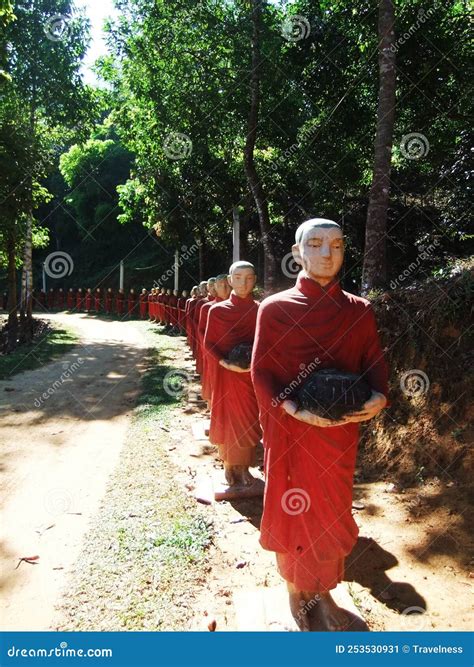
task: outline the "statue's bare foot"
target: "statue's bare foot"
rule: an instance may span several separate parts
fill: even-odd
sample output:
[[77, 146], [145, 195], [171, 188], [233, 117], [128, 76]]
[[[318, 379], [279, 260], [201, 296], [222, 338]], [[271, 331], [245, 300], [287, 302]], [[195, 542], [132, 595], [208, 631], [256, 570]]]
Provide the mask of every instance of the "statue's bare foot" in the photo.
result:
[[226, 481], [229, 486], [215, 490], [215, 499], [219, 500], [247, 498], [263, 496], [264, 490], [264, 482], [260, 479], [253, 477], [248, 470], [248, 466], [233, 466], [225, 464], [224, 467]]
[[318, 603], [312, 611], [313, 619], [322, 627], [321, 629], [329, 631], [343, 631], [347, 629], [350, 621], [347, 613], [336, 604], [329, 592], [321, 594]]

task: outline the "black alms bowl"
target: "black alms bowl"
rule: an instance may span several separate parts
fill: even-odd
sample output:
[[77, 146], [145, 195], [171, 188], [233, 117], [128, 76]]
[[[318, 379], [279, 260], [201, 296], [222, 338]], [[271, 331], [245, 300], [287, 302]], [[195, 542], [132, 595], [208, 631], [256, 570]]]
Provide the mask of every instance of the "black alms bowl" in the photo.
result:
[[296, 400], [300, 409], [304, 409], [316, 415], [332, 420], [338, 420], [345, 415], [361, 410], [364, 404], [371, 396], [371, 389], [365, 380], [359, 375], [330, 368], [313, 372], [296, 392]]
[[235, 346], [231, 351], [228, 356], [228, 361], [242, 368], [249, 368], [251, 360], [252, 350], [252, 344], [242, 343]]

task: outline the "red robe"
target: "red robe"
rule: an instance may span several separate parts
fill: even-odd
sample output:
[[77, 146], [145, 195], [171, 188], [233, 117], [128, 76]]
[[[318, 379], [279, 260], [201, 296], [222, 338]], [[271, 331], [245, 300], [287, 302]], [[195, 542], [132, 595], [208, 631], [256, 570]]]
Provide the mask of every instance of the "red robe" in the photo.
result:
[[209, 311], [212, 306], [223, 301], [224, 300], [216, 296], [215, 298], [204, 303], [200, 310], [198, 330], [199, 347], [201, 358], [201, 384], [202, 388], [201, 393], [203, 399], [210, 402], [212, 395], [212, 388], [210, 370], [208, 359], [204, 345], [204, 340], [208, 319]]
[[178, 298], [173, 294], [169, 296], [168, 306], [169, 312], [169, 322], [172, 327], [175, 328], [177, 327], [177, 304]]
[[184, 297], [180, 297], [177, 302], [177, 324], [179, 329], [181, 333], [185, 333], [185, 307], [187, 299]]
[[207, 315], [206, 318], [206, 323], [203, 322], [200, 330], [201, 313], [204, 306], [208, 304], [213, 305], [215, 297], [211, 297], [207, 296], [199, 301], [194, 312], [195, 332], [195, 350], [196, 368], [196, 372], [201, 375], [203, 370], [202, 339], [204, 335], [207, 322]]
[[153, 313], [154, 311], [154, 321], [158, 323], [162, 321], [163, 311], [162, 303], [164, 294], [159, 293], [155, 295]]
[[81, 292], [77, 292], [76, 297], [76, 308], [79, 312], [80, 311], [83, 309], [84, 305], [84, 294]]
[[341, 290], [337, 280], [324, 288], [300, 271], [295, 287], [268, 298], [260, 306], [252, 363], [252, 375], [260, 410], [260, 420], [264, 434], [266, 484], [260, 541], [262, 546], [279, 554], [278, 563], [281, 575], [301, 590], [324, 592], [335, 587], [343, 575], [344, 559], [354, 546], [359, 533], [351, 512], [353, 476], [358, 442], [359, 426], [355, 423], [325, 428], [309, 425], [299, 421], [284, 412], [281, 405], [312, 371], [329, 367], [356, 373], [363, 373], [372, 388], [387, 395], [387, 369], [378, 337], [375, 319], [369, 302]]
[[67, 296], [67, 307], [70, 311], [71, 310], [74, 308], [75, 297], [74, 292], [70, 291], [68, 291]]
[[100, 312], [101, 308], [101, 294], [100, 292], [96, 292], [94, 296], [94, 304], [95, 310], [96, 312]]
[[197, 297], [189, 297], [186, 303], [185, 312], [185, 319], [187, 339], [188, 345], [192, 350], [192, 334], [193, 336], [192, 327], [192, 312], [196, 305], [199, 298]]
[[199, 314], [200, 309], [205, 301], [203, 297], [199, 296], [196, 300], [194, 307], [190, 307], [189, 318], [191, 321], [190, 329], [191, 333], [191, 348], [193, 356], [196, 360], [197, 350], [197, 334]]
[[149, 318], [152, 322], [153, 321], [155, 317], [155, 304], [156, 298], [155, 293], [151, 293], [149, 294], [148, 303], [148, 308]]
[[162, 296], [161, 303], [161, 316], [160, 321], [166, 325], [167, 327], [170, 323], [169, 302], [170, 297], [171, 296], [166, 294]]
[[115, 304], [115, 306], [116, 314], [121, 315], [124, 313], [124, 305], [125, 297], [123, 293], [118, 293], [116, 297]]
[[219, 359], [226, 359], [231, 350], [239, 343], [253, 344], [258, 306], [252, 297], [240, 298], [232, 293], [228, 300], [212, 305], [209, 311], [204, 343], [207, 354], [216, 362], [209, 438], [212, 444], [218, 445], [221, 458], [230, 465], [252, 465], [254, 461], [255, 449], [261, 437], [257, 403], [251, 379], [250, 372], [240, 373], [226, 369], [219, 364]]
[[140, 319], [146, 319], [148, 306], [148, 298], [149, 298], [147, 293], [141, 293], [139, 297], [139, 309]]
[[54, 291], [49, 291], [47, 294], [47, 302], [48, 310], [52, 311], [54, 309], [55, 295]]
[[64, 292], [62, 291], [58, 291], [57, 296], [57, 308], [60, 310], [64, 310], [65, 296]]
[[114, 299], [113, 292], [108, 292], [107, 290], [105, 297], [105, 307], [106, 311], [108, 314], [112, 313], [113, 307], [113, 303]]
[[130, 317], [134, 316], [135, 312], [136, 304], [136, 295], [134, 294], [130, 294], [128, 295], [127, 304], [127, 312]]
[[85, 298], [85, 306], [87, 311], [90, 311], [92, 308], [92, 293], [87, 292]]

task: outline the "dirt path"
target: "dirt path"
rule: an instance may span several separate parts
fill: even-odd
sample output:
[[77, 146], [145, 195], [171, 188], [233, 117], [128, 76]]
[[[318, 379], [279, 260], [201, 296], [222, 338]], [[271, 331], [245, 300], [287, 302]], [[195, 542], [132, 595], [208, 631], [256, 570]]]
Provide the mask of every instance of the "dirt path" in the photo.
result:
[[[469, 490], [453, 481], [445, 482], [439, 480], [421, 481], [417, 487], [403, 489], [387, 480], [369, 483], [364, 481], [363, 461], [359, 463], [353, 499], [360, 502], [359, 509], [353, 509], [360, 531], [358, 543], [346, 562], [346, 575], [336, 594], [337, 601], [348, 609], [353, 602], [372, 631], [470, 630], [472, 626], [473, 558], [469, 524], [472, 507], [469, 501]], [[276, 570], [273, 554], [262, 550], [258, 541], [262, 504], [259, 499], [236, 502], [212, 503], [206, 507], [216, 527], [216, 548], [205, 589], [196, 597], [194, 620], [190, 629], [206, 629], [210, 619], [216, 620], [217, 630], [294, 630], [295, 626], [288, 612], [286, 589]], [[170, 433], [170, 458], [181, 471], [179, 482], [193, 494], [200, 488], [210, 498], [212, 487], [223, 481], [223, 472], [216, 451], [204, 436], [207, 415], [205, 405], [190, 402], [174, 423], [175, 427]], [[193, 365], [183, 343], [182, 352], [176, 352], [173, 364], [186, 367], [191, 378]], [[191, 402], [199, 392], [199, 384], [190, 385]]]
[[[59, 593], [79, 552], [83, 536], [103, 494], [107, 478], [117, 462], [137, 392], [146, 350], [145, 340], [134, 323], [109, 321], [80, 314], [47, 315], [53, 321], [75, 329], [80, 336], [80, 344], [59, 360], [36, 370], [24, 372], [5, 382], [0, 382], [0, 406], [1, 457], [0, 461], [2, 534], [0, 546], [1, 575], [0, 584], [2, 598], [0, 623], [3, 630], [43, 630], [49, 628]], [[22, 561], [16, 569], [20, 558], [38, 556], [38, 564]]]
[[[2, 576], [0, 583], [4, 600], [1, 622], [3, 628], [37, 630], [58, 627], [76, 628], [75, 605], [84, 606], [83, 598], [66, 599], [58, 621], [54, 611], [63, 587], [69, 588], [72, 572], [80, 575], [81, 547], [90, 542], [83, 539], [93, 516], [100, 524], [115, 513], [136, 518], [140, 512], [129, 502], [131, 489], [121, 492], [119, 482], [103, 496], [112, 469], [127, 471], [127, 458], [119, 459], [145, 358], [145, 330], [134, 324], [113, 322], [76, 315], [54, 317], [78, 329], [83, 343], [65, 357], [38, 370], [21, 374], [10, 382], [0, 383], [0, 395], [5, 405], [0, 417], [2, 440]], [[472, 569], [466, 489], [455, 483], [432, 480], [410, 489], [400, 489], [388, 479], [370, 483], [364, 480], [364, 470], [359, 468], [354, 500], [363, 501], [355, 513], [360, 529], [360, 540], [348, 561], [341, 593], [343, 606], [356, 605], [371, 630], [468, 630], [471, 626]], [[183, 617], [177, 626], [176, 614], [163, 615], [162, 629], [206, 630], [215, 623], [217, 630], [296, 630], [288, 610], [285, 586], [276, 571], [273, 554], [261, 550], [258, 541], [262, 502], [258, 500], [199, 505], [213, 523], [214, 545], [209, 549], [205, 578], [188, 589], [182, 599]], [[150, 436], [144, 437], [143, 449], [151, 446], [155, 430], [162, 434], [164, 459], [157, 459], [193, 504], [197, 488], [222, 481], [222, 468], [215, 451], [204, 436], [205, 406], [195, 401], [200, 386], [192, 381], [188, 405], [173, 407], [167, 427], [160, 420], [149, 424]], [[106, 630], [155, 630], [153, 610], [163, 591], [149, 588], [154, 582], [137, 580], [133, 559], [122, 563], [127, 590], [137, 589], [137, 601], [146, 598], [142, 616], [129, 627], [125, 620], [123, 594], [119, 594]], [[79, 629], [97, 630], [100, 625], [100, 609], [111, 604], [110, 596], [87, 585], [89, 611]], [[170, 350], [164, 361], [172, 368], [182, 368], [191, 379], [193, 366], [183, 339], [165, 337]], [[84, 583], [88, 582], [103, 552], [114, 555], [120, 537], [98, 531], [90, 567], [85, 568]], [[71, 375], [38, 405], [39, 398], [69, 368]], [[110, 590], [117, 588], [116, 570], [105, 567], [103, 576]], [[15, 569], [19, 557], [40, 555], [40, 566], [23, 562]], [[135, 502], [141, 507], [144, 492], [137, 488]], [[145, 467], [153, 477], [156, 471], [148, 460]], [[98, 512], [101, 497], [108, 511]], [[133, 459], [133, 466], [142, 468], [139, 457]], [[123, 447], [122, 457], [131, 447]]]

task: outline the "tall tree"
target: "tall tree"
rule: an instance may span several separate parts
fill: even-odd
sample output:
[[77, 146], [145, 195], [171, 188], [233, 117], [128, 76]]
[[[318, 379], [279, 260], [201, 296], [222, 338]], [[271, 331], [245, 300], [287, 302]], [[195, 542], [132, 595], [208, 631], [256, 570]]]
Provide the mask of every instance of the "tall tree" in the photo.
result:
[[395, 62], [396, 56], [394, 24], [395, 17], [393, 0], [380, 0], [379, 7], [378, 33], [379, 37], [378, 53], [379, 71], [379, 85], [374, 164], [367, 216], [361, 292], [365, 294], [372, 289], [385, 286], [387, 277], [386, 250], [387, 215], [390, 193], [390, 180], [395, 109], [396, 75]]
[[[32, 144], [37, 143], [38, 133], [44, 133], [45, 126], [52, 128], [58, 124], [72, 125], [85, 118], [86, 96], [79, 69], [86, 47], [87, 21], [80, 15], [75, 14], [71, 0], [20, 0], [14, 5], [16, 20], [7, 26], [6, 35], [9, 55], [6, 70], [11, 79], [16, 94], [21, 100], [28, 114], [29, 131]], [[28, 341], [32, 335], [32, 296], [33, 282], [32, 259], [32, 244], [34, 228], [34, 213], [35, 207], [33, 177], [30, 170], [24, 175], [30, 181], [28, 206], [24, 236], [21, 313], [22, 335]]]
[[255, 201], [262, 236], [261, 240], [264, 251], [264, 287], [267, 292], [273, 291], [276, 278], [276, 264], [271, 235], [271, 227], [268, 204], [263, 185], [255, 166], [254, 153], [257, 137], [260, 103], [260, 81], [262, 61], [260, 42], [261, 38], [262, 10], [262, 0], [250, 0], [252, 23], [251, 54], [251, 70], [250, 87], [251, 95], [246, 138], [244, 150], [244, 158], [245, 170], [251, 192]]

